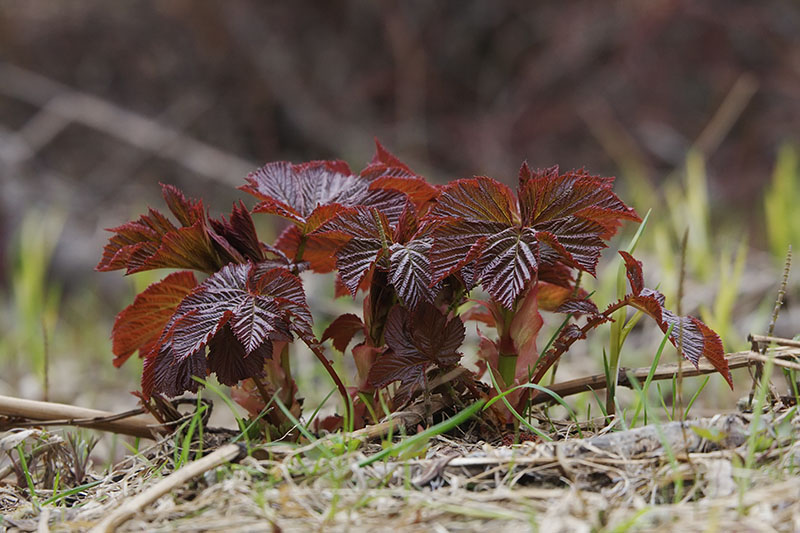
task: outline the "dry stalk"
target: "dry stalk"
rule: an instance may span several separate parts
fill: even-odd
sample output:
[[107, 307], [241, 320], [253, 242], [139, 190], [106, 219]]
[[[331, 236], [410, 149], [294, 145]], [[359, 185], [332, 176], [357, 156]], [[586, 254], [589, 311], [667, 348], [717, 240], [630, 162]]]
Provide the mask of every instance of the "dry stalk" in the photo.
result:
[[[144, 438], [153, 439], [153, 434], [163, 433], [164, 429], [157, 425], [151, 417], [141, 416], [141, 410], [133, 410], [126, 413], [116, 414], [104, 411], [51, 402], [45, 402], [15, 398], [6, 396], [0, 396], [0, 416], [23, 418], [31, 421], [40, 422], [44, 425], [52, 424], [77, 426]], [[18, 425], [28, 425], [26, 422]], [[8, 427], [14, 427], [13, 423]]]
[[[788, 282], [792, 256], [792, 248], [789, 244], [785, 261], [782, 281], [779, 289], [768, 330], [767, 337], [772, 337], [783, 302]], [[763, 369], [763, 364], [759, 361], [756, 365], [756, 370], [755, 375], [749, 396], [749, 402], [751, 405], [755, 391], [761, 380]], [[771, 398], [775, 399], [779, 397], [772, 384], [771, 380], [767, 380], [768, 391]], [[764, 344], [761, 349], [761, 355], [766, 355], [769, 344]], [[789, 382], [789, 394], [792, 394], [792, 384]]]

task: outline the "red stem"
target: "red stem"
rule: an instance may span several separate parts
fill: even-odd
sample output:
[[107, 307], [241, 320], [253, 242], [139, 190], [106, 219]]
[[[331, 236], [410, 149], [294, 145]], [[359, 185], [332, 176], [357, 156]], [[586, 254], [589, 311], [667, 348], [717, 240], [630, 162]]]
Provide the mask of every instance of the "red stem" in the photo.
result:
[[[580, 329], [580, 335], [573, 335], [564, 341], [559, 337], [556, 341], [554, 346], [549, 350], [540, 363], [536, 371], [530, 379], [530, 383], [538, 383], [550, 368], [571, 346], [577, 340], [585, 338], [587, 333], [609, 319], [610, 315], [616, 311], [630, 304], [630, 295], [612, 304], [600, 314], [588, 320], [586, 324]], [[516, 407], [521, 411], [530, 400], [535, 392], [531, 389], [527, 389], [527, 393], [522, 395]]]
[[319, 346], [313, 347], [310, 346], [313, 352], [323, 365], [337, 387], [340, 394], [345, 405], [345, 409], [351, 417], [352, 413], [350, 408], [351, 404], [350, 399], [346, 388], [330, 362], [325, 355], [323, 351]]

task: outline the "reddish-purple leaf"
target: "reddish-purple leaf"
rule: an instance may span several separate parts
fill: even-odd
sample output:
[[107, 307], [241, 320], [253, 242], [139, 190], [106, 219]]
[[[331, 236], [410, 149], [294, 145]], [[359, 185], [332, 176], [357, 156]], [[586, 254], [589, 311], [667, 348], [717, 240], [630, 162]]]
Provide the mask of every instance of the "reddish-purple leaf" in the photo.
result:
[[333, 240], [343, 243], [336, 252], [336, 264], [341, 280], [354, 297], [361, 283], [391, 243], [393, 232], [388, 220], [384, 214], [373, 208], [358, 207], [343, 211], [319, 229], [318, 233], [324, 235]]
[[210, 218], [209, 222], [215, 233], [222, 237], [220, 244], [224, 247], [226, 243], [244, 259], [256, 262], [262, 261], [266, 258], [262, 245], [258, 239], [255, 227], [249, 212], [242, 202], [234, 204], [229, 220], [223, 216], [218, 220]]
[[572, 171], [559, 175], [557, 166], [546, 170], [530, 173], [520, 172], [519, 201], [520, 213], [524, 224], [536, 227], [541, 223], [559, 220], [591, 220], [605, 229], [600, 236], [605, 240], [613, 235], [623, 219], [641, 221], [635, 211], [624, 204], [612, 191], [613, 178], [605, 178], [589, 175], [584, 170]]
[[369, 190], [385, 190], [403, 192], [414, 204], [421, 205], [438, 196], [438, 190], [424, 179], [419, 176], [386, 149], [376, 140], [376, 152], [371, 162], [361, 171], [360, 176], [371, 180]]
[[393, 240], [394, 242], [403, 243], [411, 241], [419, 229], [419, 222], [417, 210], [412, 202], [409, 200], [406, 204], [394, 229]]
[[125, 268], [128, 274], [159, 268], [191, 269], [206, 272], [213, 272], [218, 268], [219, 259], [213, 248], [211, 240], [206, 231], [204, 222], [200, 220], [187, 227], [165, 226], [171, 222], [155, 210], [150, 210], [149, 215], [143, 215], [140, 219], [109, 230], [115, 233], [104, 249], [103, 257], [96, 268], [100, 271], [107, 271]]
[[733, 390], [733, 383], [728, 364], [724, 355], [724, 348], [719, 336], [698, 319], [690, 316], [678, 316], [664, 307], [664, 296], [659, 292], [644, 287], [638, 295], [634, 294], [629, 296], [632, 305], [651, 316], [665, 333], [672, 327], [669, 337], [670, 342], [676, 347], [681, 355], [697, 367], [701, 357], [705, 357], [725, 379]]
[[396, 169], [403, 172], [408, 176], [416, 175], [411, 171], [409, 167], [393, 154], [386, 149], [376, 138], [375, 140], [376, 150], [370, 163], [362, 170], [361, 175], [375, 174], [377, 172], [381, 172], [385, 169]]
[[103, 256], [95, 269], [102, 271], [126, 269], [128, 274], [159, 268], [189, 269], [212, 273], [228, 263], [233, 262], [241, 263], [247, 260], [262, 261], [265, 257], [248, 212], [242, 205], [235, 205], [229, 219], [207, 219], [203, 205], [199, 200], [187, 200], [179, 190], [169, 185], [162, 185], [162, 192], [168, 206], [181, 226], [177, 226], [161, 213], [153, 209], [137, 220], [109, 230], [115, 233], [104, 248]]
[[303, 235], [301, 230], [296, 225], [290, 225], [280, 234], [274, 245], [278, 249], [290, 258], [306, 262], [311, 270], [318, 273], [327, 273], [333, 271], [336, 265], [335, 252], [340, 245], [339, 241], [322, 234]]
[[565, 314], [570, 313], [577, 316], [584, 315], [588, 315], [594, 317], [600, 314], [598, 307], [593, 301], [587, 298], [583, 299], [575, 298], [570, 298], [560, 305], [556, 311], [556, 312]]
[[314, 161], [298, 165], [285, 162], [269, 163], [247, 177], [247, 184], [240, 189], [262, 199], [253, 211], [276, 214], [304, 226], [318, 207], [336, 203], [345, 207], [364, 206], [375, 207], [392, 220], [396, 220], [402, 210], [406, 198], [401, 192], [385, 190], [370, 190], [371, 179], [352, 174], [346, 164], [340, 161]]
[[561, 264], [594, 274], [601, 250], [622, 219], [639, 219], [634, 211], [623, 204], [610, 189], [614, 179], [591, 176], [582, 171], [559, 175], [557, 167], [534, 173], [525, 165], [521, 167], [518, 204], [507, 187], [489, 178], [479, 178], [457, 181], [445, 186], [427, 217], [422, 231], [432, 235], [434, 240], [430, 253], [432, 280], [436, 282], [457, 271], [473, 270], [469, 276], [464, 276], [465, 283], [478, 282], [496, 299], [509, 309], [528, 286], [537, 279], [537, 271], [542, 266]]
[[323, 342], [328, 339], [332, 339], [334, 348], [343, 353], [346, 351], [348, 345], [354, 336], [360, 332], [365, 334], [365, 327], [362, 321], [357, 315], [351, 313], [347, 313], [339, 316], [329, 325], [323, 333], [321, 340]]
[[[145, 394], [154, 391], [170, 395], [179, 394], [186, 390], [192, 374], [202, 366], [198, 361], [198, 356], [205, 365], [204, 347], [209, 346], [209, 361], [207, 365], [212, 371], [223, 368], [223, 379], [230, 380], [260, 366], [243, 360], [252, 357], [263, 360], [270, 353], [273, 341], [289, 341], [292, 330], [308, 343], [315, 343], [311, 329], [311, 319], [299, 279], [284, 268], [268, 268], [268, 264], [229, 264], [196, 287], [183, 300], [165, 327], [156, 347], [148, 357], [147, 370], [143, 383]], [[239, 357], [241, 361], [230, 361], [233, 356]]]
[[380, 241], [365, 239], [353, 239], [337, 251], [337, 259], [336, 264], [339, 274], [341, 280], [354, 298], [362, 282], [369, 273], [373, 267], [383, 251]]
[[356, 238], [390, 242], [393, 232], [390, 223], [385, 214], [377, 209], [360, 206], [342, 210], [328, 222], [319, 228], [318, 233], [324, 234], [334, 238], [340, 235], [344, 243], [351, 238]]
[[119, 368], [137, 349], [142, 357], [151, 350], [161, 334], [163, 329], [181, 301], [197, 284], [194, 274], [184, 271], [170, 274], [162, 280], [151, 285], [137, 296], [134, 302], [117, 315], [112, 332], [112, 350], [115, 355], [114, 365]]
[[208, 372], [207, 358], [199, 352], [185, 359], [176, 358], [168, 345], [163, 345], [158, 352], [152, 352], [144, 359], [142, 379], [142, 392], [145, 399], [149, 399], [154, 392], [160, 393], [170, 397], [178, 396], [188, 391], [196, 393], [200, 385], [193, 377], [206, 379]]
[[162, 194], [168, 207], [173, 214], [184, 227], [188, 227], [205, 218], [205, 209], [201, 200], [187, 199], [185, 196], [177, 187], [166, 184], [161, 184], [162, 188]]
[[422, 178], [418, 177], [406, 177], [386, 175], [382, 175], [374, 180], [370, 185], [370, 190], [383, 190], [400, 192], [404, 194], [416, 205], [421, 205], [432, 200], [438, 196], [439, 191]]
[[311, 343], [313, 338], [312, 326], [313, 319], [307, 303], [301, 279], [282, 268], [271, 268], [269, 264], [260, 263], [253, 266], [251, 274], [251, 282], [256, 292], [273, 298], [290, 323], [289, 328], [307, 343]]
[[[536, 226], [537, 232], [542, 238], [542, 245], [540, 249], [540, 256], [543, 263], [549, 263], [562, 262], [569, 266], [575, 266], [584, 271], [594, 275], [601, 251], [607, 245], [601, 236], [604, 230], [602, 226], [589, 220], [571, 218], [542, 223]], [[556, 241], [551, 241], [554, 236]]]
[[368, 382], [372, 387], [381, 388], [395, 381], [401, 381], [403, 385], [408, 385], [414, 390], [424, 382], [424, 371], [432, 363], [424, 357], [418, 354], [402, 355], [388, 350], [380, 356], [370, 369], [368, 377]]
[[529, 228], [520, 228], [512, 227], [487, 238], [476, 266], [476, 276], [486, 291], [497, 301], [507, 308], [511, 308], [515, 300], [536, 277], [538, 265], [538, 242], [535, 236], [535, 232]]
[[442, 190], [436, 205], [429, 214], [432, 218], [453, 217], [470, 221], [496, 223], [506, 226], [511, 226], [518, 222], [516, 207], [512, 192], [508, 187], [493, 179], [486, 177], [476, 177], [478, 178], [456, 180], [446, 185]]
[[261, 376], [264, 372], [264, 360], [272, 357], [272, 342], [268, 340], [263, 342], [255, 349], [248, 353], [229, 325], [225, 325], [208, 343], [208, 367], [211, 372], [215, 373], [219, 382], [225, 385], [232, 386], [244, 379]]
[[494, 222], [478, 222], [460, 219], [437, 220], [428, 226], [433, 236], [433, 243], [429, 254], [432, 277], [432, 283], [437, 283], [455, 272], [463, 269], [480, 256], [488, 238], [503, 231], [507, 227], [500, 223]]
[[430, 287], [431, 283], [431, 277], [428, 254], [432, 243], [431, 239], [418, 239], [405, 244], [393, 244], [390, 248], [390, 261], [389, 280], [401, 301], [409, 308], [413, 310], [421, 301], [432, 301], [434, 294]]
[[625, 263], [626, 269], [626, 274], [630, 284], [633, 295], [639, 295], [644, 288], [644, 282], [642, 270], [642, 263], [634, 258], [632, 255], [625, 251], [619, 251], [619, 253], [622, 257]]
[[395, 306], [389, 314], [384, 334], [389, 351], [380, 356], [370, 370], [368, 380], [374, 387], [382, 387], [394, 381], [400, 381], [405, 385], [418, 386], [424, 378], [424, 372], [430, 364], [442, 367], [452, 366], [458, 362], [461, 356], [457, 351], [464, 339], [465, 329], [462, 321], [457, 317], [450, 320], [431, 304], [423, 303], [412, 314], [402, 306]]

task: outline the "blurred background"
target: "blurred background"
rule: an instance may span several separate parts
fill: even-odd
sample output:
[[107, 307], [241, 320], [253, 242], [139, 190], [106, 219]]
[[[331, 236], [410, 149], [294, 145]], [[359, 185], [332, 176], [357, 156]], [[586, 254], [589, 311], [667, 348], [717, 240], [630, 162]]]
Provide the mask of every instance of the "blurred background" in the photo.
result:
[[[0, 0], [0, 393], [112, 409], [134, 406], [141, 362], [132, 359], [120, 371], [112, 368], [109, 335], [114, 315], [160, 273], [132, 276], [93, 272], [110, 228], [136, 217], [149, 205], [161, 209], [158, 182], [176, 184], [192, 196], [202, 196], [214, 215], [229, 210], [247, 173], [268, 161], [342, 158], [358, 170], [371, 156], [375, 137], [416, 171], [436, 182], [484, 174], [512, 184], [523, 159], [535, 166], [587, 167], [593, 174], [616, 175], [618, 194], [642, 215], [653, 209], [637, 253], [644, 262], [648, 285], [660, 287], [675, 309], [681, 236], [689, 228], [683, 312], [700, 316], [721, 333], [728, 350], [743, 349], [748, 333], [766, 333], [788, 245], [800, 246], [800, 176], [796, 151], [800, 121], [800, 5], [792, 1], [654, 0], [649, 2], [385, 1], [350, 0], [307, 2], [208, 1]], [[570, 353], [558, 373], [564, 379], [602, 370], [603, 335]], [[593, 288], [602, 304], [613, 299], [618, 247], [626, 245], [636, 227], [628, 227], [608, 252]], [[661, 335], [644, 323], [622, 360], [625, 366], [647, 366]], [[728, 394], [721, 379], [714, 378], [700, 401], [708, 409], [727, 408], [748, 389], [749, 376], [739, 371], [737, 394]], [[798, 275], [794, 274], [775, 334], [791, 337], [800, 331]], [[265, 241], [281, 226], [260, 216]], [[334, 312], [330, 303], [320, 303], [320, 329]]]

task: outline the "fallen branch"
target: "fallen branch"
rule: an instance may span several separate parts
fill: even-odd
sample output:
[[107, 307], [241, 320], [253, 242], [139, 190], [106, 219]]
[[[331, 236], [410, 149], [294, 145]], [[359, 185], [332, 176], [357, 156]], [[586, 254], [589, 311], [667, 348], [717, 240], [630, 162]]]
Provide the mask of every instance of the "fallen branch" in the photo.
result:
[[144, 508], [157, 500], [162, 496], [183, 485], [192, 479], [225, 463], [246, 455], [246, 449], [241, 444], [226, 444], [210, 454], [179, 469], [138, 495], [125, 501], [122, 505], [91, 529], [91, 533], [101, 533], [112, 532]]
[[[584, 392], [601, 390], [607, 387], [607, 381], [604, 373], [572, 380], [552, 385], [549, 389], [563, 397]], [[619, 368], [618, 386], [632, 388], [629, 376], [636, 378], [639, 382], [643, 382], [647, 377], [650, 371], [650, 366], [634, 369]], [[726, 354], [726, 358], [730, 369], [744, 368], [752, 364], [760, 354], [750, 351]], [[717, 371], [711, 364], [705, 361], [701, 361], [697, 368], [691, 367], [683, 369], [683, 377], [690, 377], [716, 373]], [[652, 380], [671, 380], [678, 372], [678, 364], [667, 364], [658, 366]], [[791, 347], [776, 348], [773, 353], [776, 361], [800, 358], [800, 349]], [[540, 404], [554, 401], [552, 397], [542, 392], [538, 392], [531, 397], [531, 404]]]
[[[40, 422], [44, 425], [56, 424], [83, 427], [143, 438], [152, 439], [157, 434], [169, 432], [154, 421], [151, 417], [141, 415], [139, 410], [117, 414], [104, 411], [51, 402], [46, 402], [22, 399], [5, 396], [0, 396], [0, 416], [22, 418], [32, 422]], [[24, 422], [20, 424], [8, 424], [0, 430], [31, 424]]]

